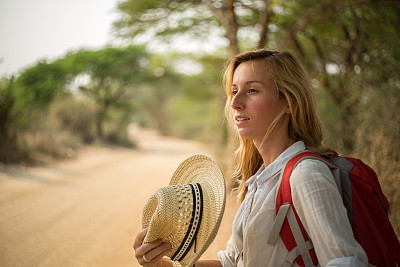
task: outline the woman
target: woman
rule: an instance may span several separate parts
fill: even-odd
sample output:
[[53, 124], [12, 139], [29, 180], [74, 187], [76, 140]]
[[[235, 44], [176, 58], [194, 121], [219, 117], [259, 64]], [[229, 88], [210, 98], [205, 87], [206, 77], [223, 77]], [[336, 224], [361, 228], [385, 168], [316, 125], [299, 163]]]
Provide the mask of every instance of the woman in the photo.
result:
[[[275, 246], [268, 245], [267, 241], [275, 216], [275, 196], [279, 174], [284, 163], [295, 154], [306, 149], [316, 152], [323, 152], [322, 143], [322, 126], [316, 114], [314, 97], [310, 82], [303, 70], [292, 55], [286, 52], [260, 50], [237, 55], [230, 60], [225, 73], [225, 88], [227, 96], [227, 113], [236, 126], [240, 145], [237, 151], [238, 161], [235, 173], [239, 180], [239, 198], [242, 202], [233, 222], [233, 232], [225, 250], [218, 253], [220, 261], [198, 261], [197, 266], [282, 266], [286, 260], [289, 253], [280, 238]], [[301, 220], [314, 245], [315, 251], [321, 266], [367, 266], [367, 256], [355, 239], [331, 171], [324, 163], [309, 159], [301, 162], [294, 170], [290, 180], [294, 205]], [[137, 235], [134, 246], [139, 264], [147, 266], [171, 266], [170, 262], [162, 258], [168, 248], [168, 244], [155, 243], [142, 245], [145, 230]], [[146, 265], [143, 256], [152, 260]]]

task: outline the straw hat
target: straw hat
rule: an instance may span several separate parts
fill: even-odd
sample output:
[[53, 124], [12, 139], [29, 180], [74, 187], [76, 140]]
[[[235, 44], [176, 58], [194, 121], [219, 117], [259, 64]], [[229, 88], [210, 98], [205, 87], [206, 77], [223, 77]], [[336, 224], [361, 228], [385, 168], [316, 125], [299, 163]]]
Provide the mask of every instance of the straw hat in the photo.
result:
[[167, 255], [173, 260], [174, 265], [188, 266], [192, 266], [206, 250], [215, 237], [219, 228], [225, 207], [225, 196], [226, 194], [225, 183], [222, 172], [217, 163], [208, 157], [203, 155], [195, 155], [182, 162], [173, 175], [170, 182], [170, 186], [159, 189], [151, 195], [143, 210], [142, 219], [142, 225], [144, 229], [148, 227], [148, 231], [143, 243], [147, 243], [152, 242], [160, 238], [165, 242], [170, 242], [172, 249]]

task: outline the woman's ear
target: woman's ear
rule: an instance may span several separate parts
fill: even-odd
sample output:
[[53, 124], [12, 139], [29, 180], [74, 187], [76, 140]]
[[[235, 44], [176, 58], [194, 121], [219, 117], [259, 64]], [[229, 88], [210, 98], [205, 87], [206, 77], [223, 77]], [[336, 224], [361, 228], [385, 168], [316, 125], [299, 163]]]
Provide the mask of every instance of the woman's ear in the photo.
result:
[[291, 114], [291, 110], [289, 105], [289, 103], [285, 109], [285, 114]]
[[292, 107], [293, 109], [296, 105], [296, 101], [294, 97], [291, 97], [290, 99], [291, 103], [289, 103], [288, 101], [287, 106], [285, 109], [285, 114], [291, 114], [292, 112]]

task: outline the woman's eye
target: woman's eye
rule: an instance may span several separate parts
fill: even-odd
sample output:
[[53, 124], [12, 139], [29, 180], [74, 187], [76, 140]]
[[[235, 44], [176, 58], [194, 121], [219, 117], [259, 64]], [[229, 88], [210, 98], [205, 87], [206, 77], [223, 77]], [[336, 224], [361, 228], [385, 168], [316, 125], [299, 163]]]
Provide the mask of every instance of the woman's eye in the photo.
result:
[[247, 91], [250, 93], [258, 92], [257, 91], [257, 90], [253, 88], [251, 88]]
[[238, 91], [237, 89], [233, 89], [232, 92], [233, 95], [236, 95]]

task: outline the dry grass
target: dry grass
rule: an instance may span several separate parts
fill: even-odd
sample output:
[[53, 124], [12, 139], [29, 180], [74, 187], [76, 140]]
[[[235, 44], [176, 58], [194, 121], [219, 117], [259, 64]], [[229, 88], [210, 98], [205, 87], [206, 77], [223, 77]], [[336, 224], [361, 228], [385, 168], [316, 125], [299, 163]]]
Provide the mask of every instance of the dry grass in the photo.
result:
[[77, 150], [81, 144], [95, 139], [91, 130], [94, 119], [94, 113], [88, 104], [81, 101], [70, 98], [64, 98], [52, 103], [46, 111], [40, 111], [42, 116], [36, 116], [36, 123], [31, 123], [29, 128], [20, 134], [20, 138], [27, 146], [33, 154], [44, 154], [56, 158], [69, 158], [75, 156]]
[[23, 134], [23, 138], [26, 143], [30, 149], [36, 153], [42, 153], [51, 156], [55, 158], [67, 158], [74, 157], [77, 149], [78, 149], [81, 143], [78, 137], [70, 134], [69, 132], [64, 131], [60, 131], [56, 129], [45, 128]]
[[398, 140], [392, 140], [388, 134], [385, 134], [384, 130], [378, 128], [371, 132], [366, 134], [358, 133], [357, 136], [358, 137], [357, 150], [361, 159], [375, 170], [377, 174], [383, 191], [390, 203], [389, 218], [399, 238], [400, 238], [400, 166], [398, 150], [393, 148], [399, 147]]

